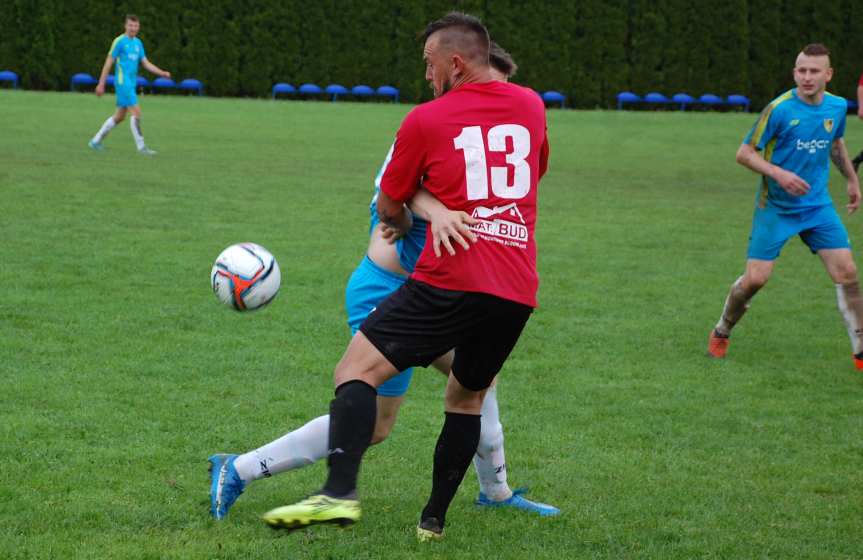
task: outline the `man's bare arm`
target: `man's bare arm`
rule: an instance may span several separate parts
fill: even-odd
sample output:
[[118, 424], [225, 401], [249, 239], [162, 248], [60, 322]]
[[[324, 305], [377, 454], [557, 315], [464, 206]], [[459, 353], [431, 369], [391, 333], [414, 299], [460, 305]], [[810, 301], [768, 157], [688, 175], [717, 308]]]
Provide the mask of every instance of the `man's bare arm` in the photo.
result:
[[378, 216], [381, 222], [394, 231], [396, 238], [404, 237], [410, 229], [413, 223], [412, 212], [401, 202], [395, 201], [391, 197], [381, 190], [378, 195], [376, 204]]
[[159, 76], [167, 78], [171, 78], [171, 73], [163, 70], [158, 67], [145, 58], [141, 62], [143, 67], [150, 72]]
[[754, 147], [744, 142], [739, 148], [736, 155], [736, 162], [757, 173], [771, 178], [785, 190], [790, 194], [797, 196], [801, 196], [807, 193], [810, 189], [810, 185], [804, 180], [795, 174], [780, 167], [772, 164], [763, 158]]
[[467, 251], [469, 247], [468, 240], [476, 243], [476, 235], [467, 226], [477, 223], [475, 219], [463, 211], [454, 211], [450, 210], [422, 186], [408, 203], [414, 214], [429, 222], [432, 235], [433, 248], [436, 256], [441, 257], [440, 245], [441, 243], [450, 255], [455, 255], [455, 249], [451, 242], [451, 238]]
[[98, 97], [104, 94], [106, 80], [115, 59], [109, 54], [106, 59], [103, 65], [95, 92]]
[[861, 193], [859, 183], [859, 179], [854, 169], [845, 145], [844, 139], [838, 138], [832, 142], [830, 156], [832, 161], [837, 168], [847, 181], [847, 188], [849, 199], [847, 207], [849, 213], [853, 213], [859, 208], [861, 201]]

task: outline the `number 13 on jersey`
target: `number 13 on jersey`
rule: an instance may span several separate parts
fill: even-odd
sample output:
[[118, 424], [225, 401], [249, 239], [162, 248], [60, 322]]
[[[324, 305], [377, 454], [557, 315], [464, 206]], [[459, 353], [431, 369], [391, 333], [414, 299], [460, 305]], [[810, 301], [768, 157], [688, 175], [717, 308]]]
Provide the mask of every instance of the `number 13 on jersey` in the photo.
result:
[[486, 159], [486, 146], [481, 126], [464, 127], [459, 135], [453, 141], [456, 150], [462, 150], [465, 161], [467, 193], [467, 200], [480, 200], [489, 198], [489, 174], [491, 178], [491, 188], [494, 195], [504, 199], [521, 199], [530, 192], [531, 172], [529, 164], [525, 161], [530, 152], [530, 133], [527, 128], [516, 124], [503, 124], [492, 127], [488, 132], [488, 151], [507, 152], [507, 137], [512, 139], [513, 151], [506, 153], [506, 163], [514, 168], [513, 183], [509, 183], [508, 166], [494, 166], [489, 169]]

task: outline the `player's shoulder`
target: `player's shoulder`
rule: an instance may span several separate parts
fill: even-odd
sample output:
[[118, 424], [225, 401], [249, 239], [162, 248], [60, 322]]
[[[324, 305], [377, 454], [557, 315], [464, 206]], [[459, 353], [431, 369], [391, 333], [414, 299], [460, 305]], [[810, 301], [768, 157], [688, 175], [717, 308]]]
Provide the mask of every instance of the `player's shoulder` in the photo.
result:
[[824, 101], [830, 108], [834, 107], [843, 111], [843, 113], [847, 111], [848, 104], [847, 99], [841, 96], [836, 95], [829, 92], [825, 92]]
[[779, 113], [780, 111], [789, 109], [793, 104], [796, 99], [794, 89], [790, 89], [770, 101], [766, 107], [769, 111]]
[[126, 35], [123, 33], [114, 38], [112, 42], [112, 48], [121, 43], [122, 43]]

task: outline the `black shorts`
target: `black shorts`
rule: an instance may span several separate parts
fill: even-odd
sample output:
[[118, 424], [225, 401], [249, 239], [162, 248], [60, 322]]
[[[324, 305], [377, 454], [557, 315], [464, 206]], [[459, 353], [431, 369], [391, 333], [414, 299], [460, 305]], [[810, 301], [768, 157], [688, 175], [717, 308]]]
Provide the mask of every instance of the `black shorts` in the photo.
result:
[[427, 366], [440, 356], [454, 348], [453, 376], [466, 388], [477, 391], [487, 388], [499, 371], [515, 345], [533, 309], [529, 306], [483, 293], [444, 290], [409, 278], [406, 283], [378, 306], [361, 325], [360, 330], [399, 372], [413, 366]]

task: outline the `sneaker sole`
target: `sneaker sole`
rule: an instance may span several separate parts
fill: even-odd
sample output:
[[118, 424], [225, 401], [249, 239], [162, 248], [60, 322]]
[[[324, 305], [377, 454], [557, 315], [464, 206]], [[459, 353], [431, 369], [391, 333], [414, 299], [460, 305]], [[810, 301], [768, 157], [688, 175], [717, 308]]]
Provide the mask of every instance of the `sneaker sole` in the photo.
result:
[[291, 531], [305, 528], [312, 525], [325, 524], [334, 524], [344, 528], [348, 527], [356, 523], [356, 520], [348, 518], [336, 518], [325, 520], [289, 519], [272, 519], [264, 518], [265, 523], [271, 528], [277, 530], [286, 530]]

